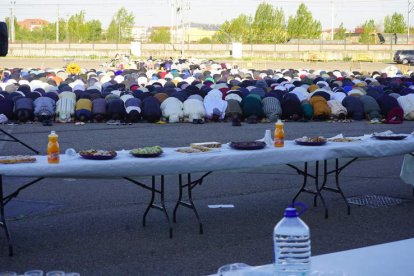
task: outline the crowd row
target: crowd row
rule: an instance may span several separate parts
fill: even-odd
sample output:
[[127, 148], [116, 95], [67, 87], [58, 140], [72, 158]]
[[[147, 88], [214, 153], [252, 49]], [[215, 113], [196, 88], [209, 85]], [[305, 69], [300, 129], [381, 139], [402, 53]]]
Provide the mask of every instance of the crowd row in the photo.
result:
[[33, 70], [13, 69], [4, 71], [0, 85], [0, 112], [3, 120], [15, 120], [23, 122], [34, 120], [46, 122], [53, 120], [64, 123], [74, 121], [87, 122], [91, 121], [102, 122], [108, 120], [136, 122], [143, 120], [149, 122], [167, 121], [171, 123], [184, 122], [202, 123], [206, 120], [210, 121], [233, 120], [234, 125], [240, 125], [240, 121], [245, 120], [250, 123], [262, 121], [274, 121], [280, 118], [286, 120], [328, 120], [334, 118], [360, 120], [366, 119], [376, 122], [400, 123], [405, 119], [414, 121], [414, 79], [409, 75], [395, 75], [391, 77], [385, 73], [376, 72], [366, 75], [356, 72], [297, 70], [268, 70], [264, 71], [228, 69], [222, 64], [211, 63], [202, 69], [198, 67], [188, 68], [174, 68], [142, 71], [132, 70], [99, 72], [95, 70], [89, 70], [81, 74], [69, 74], [61, 70]]

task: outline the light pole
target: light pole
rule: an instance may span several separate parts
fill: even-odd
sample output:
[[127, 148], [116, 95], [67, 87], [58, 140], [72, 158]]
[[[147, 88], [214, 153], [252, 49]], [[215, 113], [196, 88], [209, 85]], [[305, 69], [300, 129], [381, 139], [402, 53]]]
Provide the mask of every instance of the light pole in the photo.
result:
[[70, 44], [70, 39], [69, 35], [70, 37], [69, 30], [69, 24], [70, 18], [69, 14], [66, 14], [66, 19], [67, 17], [66, 24], [66, 31], [67, 43]]
[[331, 40], [334, 40], [334, 1], [331, 1], [332, 8], [331, 13]]
[[59, 43], [59, 5], [57, 5], [57, 14], [56, 29], [56, 43]]
[[12, 0], [10, 1], [11, 5], [11, 13], [10, 26], [11, 32], [10, 30], [11, 38], [11, 43], [14, 43], [15, 41], [15, 7], [16, 1], [14, 0]]
[[414, 3], [410, 0], [408, 0], [407, 19], [407, 44], [409, 44], [410, 30], [410, 14], [412, 11], [414, 7], [412, 4]]

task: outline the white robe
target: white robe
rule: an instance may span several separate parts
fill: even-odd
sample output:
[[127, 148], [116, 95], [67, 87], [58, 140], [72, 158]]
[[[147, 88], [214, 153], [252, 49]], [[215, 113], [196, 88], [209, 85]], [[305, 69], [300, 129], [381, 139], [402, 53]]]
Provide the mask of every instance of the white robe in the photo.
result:
[[185, 118], [186, 117], [188, 117], [189, 121], [190, 122], [191, 122], [195, 119], [202, 119], [204, 118], [206, 114], [204, 106], [202, 101], [192, 98], [193, 99], [188, 98], [184, 103], [184, 109], [183, 109]]
[[76, 98], [76, 94], [72, 92], [63, 92], [59, 94], [59, 99], [56, 103], [56, 113], [57, 121], [62, 122], [69, 122], [71, 121], [71, 117], [73, 116], [75, 112]]
[[177, 123], [181, 120], [180, 119], [184, 117], [183, 107], [183, 103], [178, 99], [174, 97], [169, 97], [161, 103], [161, 109], [163, 117], [167, 118], [169, 119], [169, 123]]

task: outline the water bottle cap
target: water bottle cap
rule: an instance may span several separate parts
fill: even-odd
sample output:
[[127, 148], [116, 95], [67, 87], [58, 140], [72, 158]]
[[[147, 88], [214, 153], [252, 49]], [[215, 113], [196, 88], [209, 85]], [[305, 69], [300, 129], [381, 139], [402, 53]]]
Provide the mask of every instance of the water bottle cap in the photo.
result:
[[297, 208], [289, 207], [287, 208], [286, 208], [284, 213], [284, 217], [292, 218], [294, 217], [298, 217], [299, 215], [296, 209]]

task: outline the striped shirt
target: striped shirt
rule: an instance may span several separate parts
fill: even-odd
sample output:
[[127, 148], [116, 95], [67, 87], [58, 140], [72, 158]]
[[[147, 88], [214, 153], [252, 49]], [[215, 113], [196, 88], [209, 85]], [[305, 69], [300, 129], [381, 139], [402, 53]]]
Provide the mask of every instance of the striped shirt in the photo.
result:
[[276, 97], [267, 97], [262, 100], [263, 111], [265, 115], [268, 119], [272, 121], [276, 121], [281, 115], [282, 114], [282, 110], [281, 105], [279, 101]]

